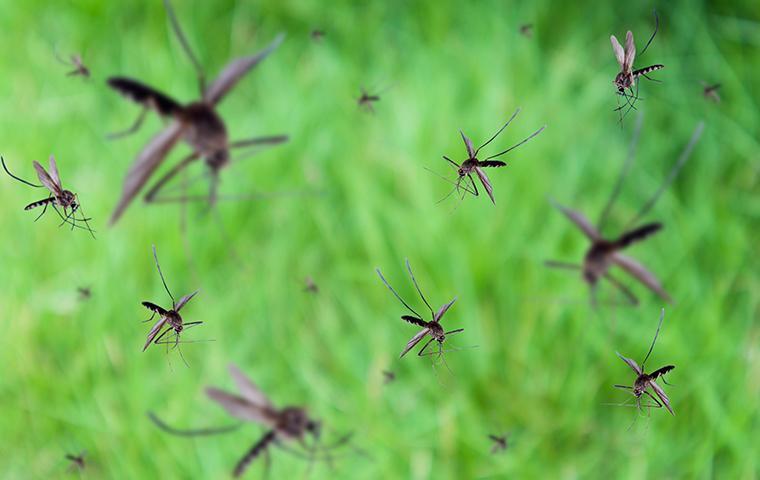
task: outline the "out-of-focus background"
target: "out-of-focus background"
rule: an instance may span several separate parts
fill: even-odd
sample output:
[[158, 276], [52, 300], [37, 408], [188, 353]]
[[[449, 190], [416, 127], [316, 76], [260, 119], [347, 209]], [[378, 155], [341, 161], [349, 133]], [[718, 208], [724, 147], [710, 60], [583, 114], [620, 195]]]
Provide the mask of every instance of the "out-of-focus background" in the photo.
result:
[[[760, 18], [755, 1], [709, 2], [432, 2], [174, 1], [178, 18], [210, 79], [233, 57], [252, 54], [284, 31], [284, 45], [245, 78], [219, 107], [233, 139], [286, 132], [292, 141], [235, 164], [221, 175], [223, 194], [273, 193], [259, 202], [220, 202], [217, 217], [198, 204], [188, 209], [184, 240], [179, 206], [134, 204], [114, 228], [106, 226], [130, 163], [163, 123], [152, 113], [137, 135], [111, 142], [105, 135], [130, 126], [140, 109], [105, 86], [108, 75], [131, 75], [186, 103], [198, 97], [194, 72], [171, 31], [161, 2], [2, 1], [0, 10], [0, 151], [14, 174], [34, 180], [31, 162], [55, 153], [64, 184], [78, 193], [98, 237], [67, 229], [50, 213], [34, 224], [34, 214], [21, 208], [45, 194], [0, 176], [0, 468], [3, 478], [49, 478], [67, 475], [64, 454], [87, 450], [86, 478], [224, 478], [264, 430], [252, 424], [225, 436], [190, 439], [167, 436], [146, 419], [148, 409], [182, 428], [229, 424], [230, 418], [202, 393], [206, 384], [234, 390], [225, 366], [233, 361], [259, 384], [277, 405], [302, 404], [324, 422], [328, 439], [354, 430], [354, 445], [367, 454], [346, 450], [333, 467], [316, 464], [310, 478], [754, 478], [760, 470], [760, 358], [758, 228]], [[660, 14], [660, 32], [636, 66], [662, 62], [666, 67], [641, 84], [643, 124], [637, 158], [611, 216], [610, 233], [622, 228], [663, 180], [700, 120], [706, 128], [687, 166], [645, 220], [664, 222], [665, 230], [628, 251], [657, 274], [676, 301], [668, 305], [629, 280], [642, 302], [638, 308], [589, 307], [587, 289], [577, 274], [546, 269], [544, 260], [581, 261], [587, 242], [548, 201], [550, 197], [597, 219], [624, 162], [637, 112], [618, 123], [612, 80], [618, 71], [608, 37], [633, 30], [640, 51], [654, 28], [653, 8]], [[477, 144], [490, 137], [519, 106], [523, 110], [486, 152], [499, 152], [546, 124], [545, 132], [505, 157], [508, 167], [490, 172], [497, 205], [483, 196], [436, 203], [451, 187], [425, 168], [453, 177], [441, 155], [464, 159], [460, 128]], [[398, 354], [417, 328], [398, 319], [404, 311], [373, 272], [377, 266], [416, 310], [424, 310], [404, 270], [407, 256], [434, 308], [458, 295], [443, 324], [466, 329], [446, 345], [468, 349], [447, 354], [448, 367], [411, 354], [399, 361]], [[183, 345], [188, 368], [177, 354], [155, 346], [140, 352], [149, 327], [141, 300], [169, 304], [152, 261], [153, 243], [174, 296], [202, 289], [183, 312], [186, 321], [205, 321], [182, 338], [215, 341]], [[658, 409], [638, 418], [634, 409], [603, 405], [629, 399], [614, 383], [633, 383], [633, 374], [614, 351], [642, 360], [664, 305], [666, 318], [648, 368], [676, 364], [666, 387], [677, 416]], [[274, 449], [271, 478], [302, 476], [308, 463]], [[68, 77], [54, 54], [81, 53], [92, 79]], [[382, 92], [373, 115], [356, 107], [361, 88]], [[510, 432], [508, 451], [492, 456], [487, 435]], [[720, 84], [721, 104], [704, 98], [702, 82]], [[181, 144], [158, 172], [165, 172], [189, 151]], [[320, 287], [317, 295], [302, 291], [307, 275]], [[264, 463], [256, 461], [246, 478], [261, 478]], [[384, 386], [382, 370], [395, 371], [396, 381]], [[80, 301], [77, 287], [91, 287], [91, 298]], [[615, 301], [614, 292], [602, 288], [600, 298]], [[316, 28], [326, 33], [318, 43], [309, 34]], [[523, 24], [532, 24], [532, 37], [519, 33]]]

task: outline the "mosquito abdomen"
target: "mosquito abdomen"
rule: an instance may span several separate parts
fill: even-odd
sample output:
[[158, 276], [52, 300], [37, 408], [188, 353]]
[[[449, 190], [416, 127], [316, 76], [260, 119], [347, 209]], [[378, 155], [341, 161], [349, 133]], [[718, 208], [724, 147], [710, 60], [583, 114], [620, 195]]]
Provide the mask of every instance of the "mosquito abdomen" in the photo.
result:
[[136, 80], [124, 77], [112, 77], [107, 80], [108, 85], [134, 101], [148, 108], [154, 108], [163, 116], [171, 116], [182, 110], [182, 106], [170, 97], [155, 89]]

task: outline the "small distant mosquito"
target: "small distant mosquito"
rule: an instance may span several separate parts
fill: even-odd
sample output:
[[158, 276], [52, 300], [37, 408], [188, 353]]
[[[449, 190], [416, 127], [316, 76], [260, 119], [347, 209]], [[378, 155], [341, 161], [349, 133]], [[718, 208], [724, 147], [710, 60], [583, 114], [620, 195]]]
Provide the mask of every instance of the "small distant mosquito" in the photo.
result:
[[[624, 356], [617, 352], [616, 353], [636, 374], [637, 376], [632, 387], [618, 384], [614, 385], [617, 388], [630, 390], [632, 394], [636, 399], [636, 404], [640, 411], [644, 407], [662, 408], [663, 406], [674, 416], [674, 412], [671, 407], [669, 399], [662, 388], [655, 382], [660, 376], [666, 385], [670, 385], [665, 379], [664, 375], [676, 368], [674, 365], [667, 365], [658, 369], [651, 373], [645, 373], [645, 363], [652, 352], [664, 318], [665, 310], [662, 309], [658, 327], [648, 353], [640, 366], [633, 360]], [[655, 402], [644, 405], [641, 404], [641, 398], [645, 393]], [[655, 393], [656, 397], [647, 390], [650, 389]]]
[[304, 281], [305, 285], [304, 288], [304, 292], [307, 292], [315, 294], [319, 293], [319, 288], [318, 286], [310, 276], [307, 276]]
[[[280, 35], [267, 47], [255, 55], [236, 59], [229, 63], [211, 85], [206, 89], [205, 73], [193, 53], [181, 29], [168, 0], [163, 0], [174, 32], [197, 73], [201, 99], [186, 105], [181, 104], [165, 94], [139, 81], [125, 77], [112, 77], [108, 79], [108, 85], [142, 106], [142, 111], [133, 125], [124, 131], [111, 136], [115, 138], [131, 134], [139, 129], [148, 111], [155, 110], [161, 117], [173, 120], [168, 126], [150, 141], [132, 165], [125, 180], [121, 198], [111, 217], [110, 223], [115, 224], [135, 197], [144, 186], [178, 141], [182, 139], [192, 147], [193, 152], [168, 171], [145, 195], [145, 202], [159, 201], [158, 194], [172, 178], [202, 157], [210, 173], [211, 183], [208, 197], [203, 198], [213, 207], [218, 198], [219, 171], [237, 159], [230, 159], [230, 150], [245, 147], [253, 148], [279, 144], [287, 141], [288, 137], [284, 135], [261, 137], [229, 142], [226, 124], [216, 111], [217, 105], [242, 77], [274, 51], [283, 41], [284, 36]], [[183, 196], [162, 200], [184, 202], [195, 199]], [[247, 157], [250, 151], [244, 151], [240, 157]]]
[[[621, 114], [621, 120], [631, 109], [635, 109], [635, 101], [639, 99], [638, 94], [638, 78], [642, 76], [652, 81], [656, 81], [648, 76], [647, 74], [665, 67], [661, 64], [655, 64], [639, 69], [634, 69], [633, 64], [636, 54], [636, 50], [632, 32], [629, 30], [626, 34], [625, 51], [615, 36], [611, 34], [610, 39], [614, 53], [621, 70], [616, 76], [613, 83], [616, 88], [618, 95], [624, 97], [626, 104], [618, 107], [616, 110], [620, 111], [627, 107], [626, 112]], [[655, 30], [641, 53], [642, 55], [646, 50], [653, 40], [657, 32], [659, 24], [658, 16], [655, 11]]]
[[[34, 188], [47, 188], [51, 194], [46, 198], [32, 203], [26, 206], [23, 210], [31, 210], [38, 207], [43, 206], [43, 210], [34, 221], [39, 220], [45, 213], [50, 205], [62, 220], [61, 226], [65, 224], [70, 224], [72, 229], [77, 228], [86, 230], [94, 237], [94, 232], [90, 227], [88, 222], [92, 218], [87, 218], [84, 214], [76, 194], [63, 188], [61, 182], [54, 156], [49, 157], [49, 173], [38, 161], [33, 161], [33, 166], [42, 185], [33, 184], [14, 175], [9, 171], [2, 156], [0, 160], [5, 171], [11, 178]], [[81, 213], [81, 218], [76, 218], [76, 211]], [[86, 226], [77, 225], [77, 222], [83, 222]], [[63, 213], [59, 211], [57, 207], [62, 207]]]
[[[632, 228], [626, 227], [623, 234], [611, 239], [605, 238], [602, 231], [612, 205], [620, 192], [623, 182], [632, 164], [642, 121], [640, 115], [637, 124], [626, 162], [596, 227], [581, 213], [552, 202], [562, 213], [580, 229], [592, 243], [587, 251], [582, 265], [555, 261], [547, 261], [546, 265], [553, 268], [581, 271], [586, 282], [591, 288], [592, 305], [596, 306], [596, 286], [602, 278], [622, 292], [631, 305], [638, 305], [638, 300], [628, 287], [611, 275], [608, 270], [615, 264], [667, 302], [670, 298], [657, 279], [641, 264], [632, 258], [622, 254], [622, 250], [660, 231], [664, 227], [660, 222], [649, 223]], [[689, 158], [696, 143], [701, 135], [704, 126], [701, 122], [696, 128], [689, 142], [664, 182], [628, 225], [636, 224], [654, 205], [662, 193], [673, 181]]]
[[[253, 460], [263, 453], [265, 457], [266, 468], [269, 469], [269, 446], [273, 445], [299, 457], [305, 457], [302, 452], [288, 448], [287, 443], [297, 442], [306, 453], [305, 458], [311, 461], [330, 458], [328, 452], [349, 442], [351, 435], [345, 435], [330, 445], [319, 445], [321, 427], [321, 423], [311, 418], [303, 407], [290, 406], [280, 409], [276, 408], [262, 391], [234, 365], [230, 365], [229, 370], [238, 389], [239, 395], [232, 394], [213, 387], [206, 388], [206, 394], [225, 409], [232, 416], [245, 421], [255, 422], [267, 428], [267, 432], [252, 446], [238, 462], [233, 471], [233, 476], [238, 477], [242, 475]], [[163, 430], [176, 435], [190, 436], [199, 435], [209, 435], [227, 432], [235, 428], [225, 427], [218, 429], [188, 430], [178, 430], [170, 427], [153, 415], [149, 414], [152, 421]], [[306, 442], [309, 435], [314, 439], [314, 443], [310, 445]]]
[[702, 81], [703, 89], [703, 95], [706, 99], [714, 101], [716, 103], [720, 103], [721, 99], [720, 95], [718, 91], [722, 85], [720, 83], [712, 84], [708, 84]]
[[527, 38], [532, 38], [533, 30], [533, 24], [527, 23], [529, 24], [524, 24], [520, 26], [519, 30], [521, 34]]
[[311, 33], [311, 37], [315, 42], [319, 42], [324, 38], [325, 34], [326, 33], [322, 30], [318, 29], [314, 29]]
[[[153, 245], [153, 252], [156, 266], [166, 292], [172, 300], [172, 306], [169, 311], [149, 301], [143, 301], [142, 305], [152, 312], [151, 317], [144, 322], [152, 321], [156, 314], [160, 316], [159, 320], [155, 323], [149, 332], [143, 350], [144, 351], [149, 347], [151, 343], [158, 344], [167, 344], [167, 349], [169, 344], [174, 343], [174, 348], [178, 348], [184, 363], [187, 365], [179, 345], [180, 334], [185, 330], [193, 326], [202, 324], [203, 322], [199, 321], [184, 323], [179, 311], [199, 292], [197, 290], [190, 294], [183, 296], [177, 303], [175, 300], [166, 283], [159, 264], [155, 247]], [[161, 341], [166, 334], [173, 331], [175, 333], [173, 343], [171, 339], [165, 341]]]
[[376, 102], [380, 101], [380, 94], [369, 94], [365, 88], [362, 88], [360, 97], [356, 100], [359, 107], [370, 113], [375, 113], [373, 105]]
[[495, 435], [491, 434], [487, 436], [493, 443], [492, 450], [491, 448], [491, 453], [494, 454], [498, 453], [498, 452], [507, 450], [508, 446], [508, 442], [509, 434], [499, 435]]
[[[495, 200], [493, 194], [493, 188], [484, 170], [482, 169], [489, 167], [502, 167], [506, 165], [504, 161], [492, 160], [501, 156], [522, 145], [543, 131], [546, 128], [543, 126], [528, 137], [504, 151], [490, 156], [480, 161], [477, 156], [481, 149], [486, 146], [492, 141], [507, 127], [520, 111], [519, 107], [507, 122], [488, 140], [475, 150], [471, 141], [460, 129], [461, 135], [467, 151], [468, 157], [465, 161], [460, 164], [455, 162], [446, 156], [442, 157], [456, 169], [458, 177], [454, 184], [454, 188], [440, 201], [443, 201], [456, 191], [458, 194], [463, 188], [462, 199], [467, 192], [475, 196], [479, 196], [478, 188], [472, 176], [473, 171], [477, 175], [491, 201], [495, 204]], [[470, 183], [469, 188], [466, 184], [466, 179], [469, 179]]]
[[82, 471], [86, 466], [85, 459], [86, 451], [81, 451], [78, 455], [70, 454], [66, 454], [65, 458], [71, 462], [69, 468], [69, 472]]
[[[402, 315], [401, 317], [404, 321], [424, 328], [412, 338], [401, 353], [400, 358], [404, 356], [429, 334], [431, 337], [418, 353], [418, 356], [430, 355], [437, 353], [440, 358], [444, 352], [442, 347], [447, 335], [455, 334], [463, 331], [463, 328], [447, 331], [444, 330], [440, 322], [444, 315], [457, 299], [456, 297], [448, 303], [441, 306], [437, 312], [433, 312], [432, 308], [422, 293], [412, 272], [409, 261], [407, 258], [406, 265], [409, 273], [418, 293], [429, 310], [431, 315], [431, 321], [424, 321], [420, 315], [410, 307], [390, 285], [383, 276], [379, 268], [376, 271], [382, 281], [393, 294], [413, 315]], [[427, 348], [434, 339], [438, 345], [438, 351], [425, 353]]]
[[72, 54], [68, 61], [62, 58], [56, 53], [55, 55], [57, 60], [61, 63], [74, 69], [67, 73], [67, 76], [81, 76], [85, 78], [90, 78], [90, 70], [83, 64], [81, 56], [78, 54]]
[[90, 287], [78, 287], [77, 290], [79, 294], [79, 298], [81, 301], [88, 300], [90, 299], [92, 294], [91, 289]]
[[394, 372], [385, 370], [382, 372], [384, 376], [384, 384], [388, 384], [396, 380], [396, 375]]

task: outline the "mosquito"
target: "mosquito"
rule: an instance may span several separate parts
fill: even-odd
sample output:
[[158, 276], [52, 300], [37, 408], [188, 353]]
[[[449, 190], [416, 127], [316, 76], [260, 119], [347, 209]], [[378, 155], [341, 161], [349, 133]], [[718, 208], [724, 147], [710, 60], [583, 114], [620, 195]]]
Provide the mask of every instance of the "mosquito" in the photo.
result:
[[693, 149], [700, 137], [704, 127], [703, 123], [699, 123], [694, 131], [690, 140], [663, 183], [629, 223], [622, 234], [616, 237], [608, 238], [603, 235], [603, 229], [613, 203], [619, 194], [624, 180], [632, 164], [643, 118], [639, 116], [626, 161], [596, 227], [581, 213], [552, 202], [563, 214], [581, 230], [591, 243], [585, 255], [582, 265], [556, 261], [547, 261], [546, 265], [553, 268], [581, 271], [584, 279], [591, 289], [592, 304], [596, 307], [596, 286], [603, 279], [622, 292], [631, 305], [638, 305], [638, 299], [628, 287], [609, 273], [609, 269], [615, 264], [664, 300], [670, 302], [670, 297], [654, 274], [636, 260], [622, 253], [623, 250], [659, 232], [663, 227], [663, 223], [655, 222], [631, 227], [647, 214], [667, 187], [672, 183], [689, 158]]
[[[404, 301], [401, 297], [390, 285], [383, 276], [379, 268], [376, 271], [382, 281], [393, 294], [413, 315], [402, 315], [401, 319], [409, 323], [424, 328], [410, 339], [399, 358], [403, 357], [428, 335], [431, 337], [418, 353], [418, 356], [437, 354], [440, 359], [445, 352], [442, 347], [447, 335], [452, 335], [463, 331], [463, 328], [447, 331], [444, 330], [440, 322], [445, 314], [457, 299], [456, 297], [449, 302], [441, 306], [437, 312], [433, 312], [432, 308], [422, 293], [414, 276], [408, 258], [406, 264], [409, 273], [416, 289], [418, 293], [429, 310], [431, 315], [431, 321], [426, 321]], [[438, 352], [425, 352], [427, 348], [434, 339], [438, 345]]]
[[[154, 303], [147, 301], [143, 301], [142, 305], [153, 313], [151, 317], [143, 322], [151, 322], [157, 313], [160, 318], [153, 326], [149, 332], [143, 350], [144, 352], [152, 343], [157, 344], [166, 344], [168, 349], [169, 344], [174, 343], [173, 348], [177, 348], [184, 363], [187, 365], [181, 350], [179, 338], [181, 333], [191, 327], [202, 324], [202, 321], [198, 321], [185, 323], [179, 311], [199, 292], [197, 290], [180, 298], [179, 302], [176, 302], [166, 283], [158, 260], [155, 246], [153, 246], [153, 252], [156, 266], [166, 292], [172, 300], [172, 306], [170, 310], [167, 310]], [[174, 331], [174, 338], [162, 341], [163, 337], [168, 333]]]
[[[157, 201], [158, 194], [172, 178], [203, 157], [211, 179], [209, 194], [204, 198], [212, 207], [218, 199], [219, 172], [225, 167], [250, 154], [250, 150], [243, 151], [238, 159], [230, 159], [230, 151], [239, 148], [255, 148], [280, 144], [289, 140], [286, 135], [259, 137], [229, 142], [226, 124], [216, 111], [217, 105], [242, 77], [274, 51], [283, 41], [284, 36], [280, 35], [268, 46], [255, 55], [236, 59], [227, 64], [214, 82], [207, 89], [204, 71], [193, 53], [168, 0], [163, 0], [174, 32], [196, 71], [201, 99], [184, 105], [165, 94], [137, 80], [126, 77], [112, 77], [107, 80], [109, 86], [142, 106], [142, 111], [132, 126], [124, 131], [111, 136], [115, 138], [131, 134], [139, 129], [148, 111], [153, 109], [162, 117], [170, 120], [169, 125], [151, 140], [138, 156], [127, 174], [123, 187], [122, 195], [111, 217], [110, 224], [115, 224], [174, 146], [183, 139], [194, 151], [172, 168], [149, 189], [144, 198], [146, 202]], [[177, 200], [184, 202], [192, 199], [181, 197]]]
[[[618, 95], [624, 97], [626, 104], [620, 106], [615, 110], [620, 111], [627, 107], [626, 113], [621, 114], [621, 120], [631, 109], [635, 109], [635, 101], [639, 99], [638, 94], [638, 80], [640, 76], [653, 81], [657, 81], [648, 76], [647, 74], [665, 67], [661, 64], [655, 64], [639, 69], [634, 69], [633, 65], [636, 54], [636, 50], [632, 32], [630, 30], [626, 32], [625, 50], [615, 36], [611, 34], [610, 39], [614, 54], [620, 67], [620, 71], [612, 82], [616, 88]], [[658, 30], [659, 20], [655, 11], [655, 29], [646, 45], [642, 51], [641, 56], [645, 52], [655, 37]]]
[[80, 471], [85, 469], [86, 465], [85, 461], [86, 451], [83, 451], [76, 455], [72, 454], [66, 454], [65, 458], [71, 462], [69, 468], [69, 472]]
[[82, 301], [88, 300], [92, 297], [92, 292], [90, 287], [79, 287], [78, 286], [77, 291], [79, 295], [79, 300]]
[[533, 24], [527, 23], [529, 24], [524, 24], [520, 26], [519, 31], [521, 34], [527, 38], [532, 38], [533, 32]]
[[303, 291], [315, 294], [319, 293], [319, 288], [318, 286], [310, 276], [307, 276], [304, 281], [304, 287]]
[[382, 371], [384, 378], [384, 384], [388, 384], [396, 380], [396, 375], [394, 372], [385, 370], [383, 371]]
[[491, 453], [494, 454], [498, 453], [498, 452], [507, 450], [508, 444], [509, 434], [499, 435], [490, 434], [488, 437], [493, 443], [492, 450], [491, 448]]
[[720, 95], [718, 91], [722, 85], [720, 83], [712, 84], [708, 84], [702, 81], [703, 89], [703, 96], [707, 99], [712, 101], [716, 103], [720, 103], [721, 99]]
[[[229, 371], [239, 391], [239, 395], [229, 393], [213, 387], [206, 388], [206, 395], [223, 407], [229, 414], [238, 419], [256, 423], [266, 427], [267, 431], [244, 455], [238, 462], [233, 471], [233, 477], [240, 477], [257, 457], [264, 454], [267, 470], [269, 467], [269, 446], [276, 446], [292, 454], [312, 461], [320, 459], [330, 460], [329, 452], [349, 442], [351, 434], [343, 436], [330, 445], [320, 445], [321, 423], [311, 418], [304, 407], [290, 406], [280, 409], [276, 408], [262, 391], [234, 365], [229, 365]], [[210, 435], [228, 432], [238, 427], [223, 427], [218, 429], [180, 430], [169, 427], [154, 415], [149, 414], [150, 418], [159, 428], [172, 434], [185, 436]], [[307, 453], [292, 449], [287, 444], [296, 442]], [[313, 443], [306, 442], [310, 435], [313, 439]]]
[[[613, 387], [629, 390], [636, 399], [637, 408], [647, 407], [662, 408], [663, 406], [673, 415], [675, 415], [668, 397], [660, 386], [655, 382], [658, 378], [662, 377], [663, 382], [667, 385], [671, 385], [665, 379], [664, 375], [676, 368], [674, 365], [667, 365], [658, 369], [651, 373], [645, 373], [645, 363], [652, 352], [664, 318], [665, 312], [663, 307], [658, 327], [649, 350], [646, 356], [640, 366], [633, 360], [624, 356], [617, 352], [615, 353], [636, 373], [637, 377], [634, 382], [633, 386], [621, 385], [617, 384]], [[651, 404], [641, 405], [641, 398], [645, 393], [655, 404]], [[656, 396], [651, 394], [648, 389], [652, 390]]]
[[74, 68], [66, 74], [69, 76], [81, 76], [85, 78], [89, 78], [91, 74], [87, 66], [85, 66], [80, 55], [78, 54], [71, 54], [68, 61], [60, 57], [56, 52], [55, 56], [58, 61], [64, 65]]
[[[52, 154], [49, 159], [49, 173], [38, 161], [33, 161], [33, 166], [42, 185], [33, 184], [16, 176], [9, 171], [2, 156], [0, 160], [5, 171], [11, 178], [34, 188], [47, 188], [50, 193], [47, 198], [33, 202], [23, 208], [27, 211], [42, 206], [42, 211], [35, 220], [39, 220], [46, 212], [49, 205], [57, 213], [62, 220], [60, 226], [66, 224], [71, 225], [71, 229], [78, 228], [86, 230], [94, 237], [94, 232], [90, 227], [88, 222], [92, 218], [87, 218], [84, 214], [78, 199], [78, 195], [69, 190], [63, 189], [54, 156]], [[75, 217], [76, 212], [80, 212], [80, 218]], [[85, 226], [78, 225], [77, 222], [83, 222]], [[58, 207], [62, 208], [63, 212], [59, 211]]]
[[310, 35], [312, 39], [316, 42], [321, 42], [325, 35], [325, 31], [318, 29], [314, 29], [311, 33]]
[[[482, 185], [492, 202], [495, 204], [495, 200], [493, 194], [493, 188], [488, 177], [483, 168], [497, 168], [506, 166], [505, 162], [493, 159], [501, 156], [522, 145], [543, 131], [546, 126], [543, 126], [528, 137], [504, 151], [490, 156], [481, 161], [477, 157], [481, 149], [490, 143], [507, 127], [520, 111], [519, 107], [511, 117], [492, 137], [479, 147], [474, 150], [472, 142], [460, 129], [460, 134], [464, 142], [469, 157], [464, 161], [460, 165], [446, 156], [442, 157], [456, 169], [458, 177], [452, 190], [440, 201], [443, 201], [455, 192], [460, 193], [460, 188], [463, 190], [462, 199], [467, 192], [475, 196], [479, 196], [479, 192], [475, 181], [472, 176], [473, 172], [477, 175]], [[469, 186], [465, 183], [468, 178], [470, 182]], [[464, 186], [461, 182], [465, 182]]]

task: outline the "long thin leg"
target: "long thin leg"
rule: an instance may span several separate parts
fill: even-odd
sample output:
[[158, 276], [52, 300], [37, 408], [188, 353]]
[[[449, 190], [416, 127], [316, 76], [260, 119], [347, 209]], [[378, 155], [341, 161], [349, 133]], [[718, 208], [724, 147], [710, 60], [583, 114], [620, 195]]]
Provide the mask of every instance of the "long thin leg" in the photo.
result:
[[546, 267], [558, 269], [578, 271], [583, 269], [582, 265], [566, 262], [549, 260], [544, 262], [544, 264]]
[[422, 356], [427, 355], [423, 353], [429, 345], [434, 339], [434, 337], [431, 337], [426, 343], [423, 347], [418, 353], [418, 356]]
[[229, 144], [229, 148], [233, 149], [252, 146], [267, 145], [275, 145], [283, 143], [289, 140], [289, 135], [276, 135], [274, 136], [255, 137], [253, 138], [240, 140], [233, 142]]
[[2, 164], [2, 166], [6, 173], [12, 178], [20, 182], [32, 187], [37, 188], [43, 188], [43, 186], [34, 184], [20, 178], [11, 173], [8, 169], [6, 165], [2, 156], [0, 156], [0, 161]]
[[47, 202], [44, 206], [42, 211], [39, 216], [35, 218], [34, 222], [37, 222], [44, 214], [45, 213], [48, 206]]
[[171, 23], [177, 37], [180, 42], [183, 49], [195, 68], [198, 79], [200, 94], [201, 99], [205, 96], [206, 89], [205, 80], [205, 74], [203, 69], [193, 53], [187, 40], [181, 28], [169, 1], [168, 0], [164, 0], [164, 4]]
[[142, 124], [146, 116], [149, 109], [145, 106], [141, 111], [134, 123], [127, 129], [106, 135], [109, 140], [113, 140], [125, 137], [129, 135], [133, 134], [138, 131]]
[[179, 436], [206, 436], [227, 433], [236, 430], [242, 426], [242, 422], [234, 425], [223, 427], [186, 430], [182, 430], [174, 428], [165, 423], [152, 412], [148, 411], [147, 414], [148, 418], [159, 428], [167, 433]]
[[628, 287], [610, 275], [609, 273], [605, 273], [603, 276], [608, 282], [614, 286], [623, 293], [627, 300], [634, 306], [638, 305], [638, 300], [637, 298]]
[[433, 310], [429, 303], [424, 296], [420, 288], [412, 271], [409, 260], [407, 257], [406, 261], [406, 265], [409, 273], [413, 281], [415, 287], [423, 301], [428, 308], [432, 316], [434, 316]]
[[164, 186], [168, 182], [176, 175], [184, 169], [188, 167], [191, 163], [199, 158], [198, 152], [194, 152], [186, 157], [168, 172], [148, 191], [144, 197], [144, 200], [149, 203], [155, 201], [155, 198], [158, 193]]

